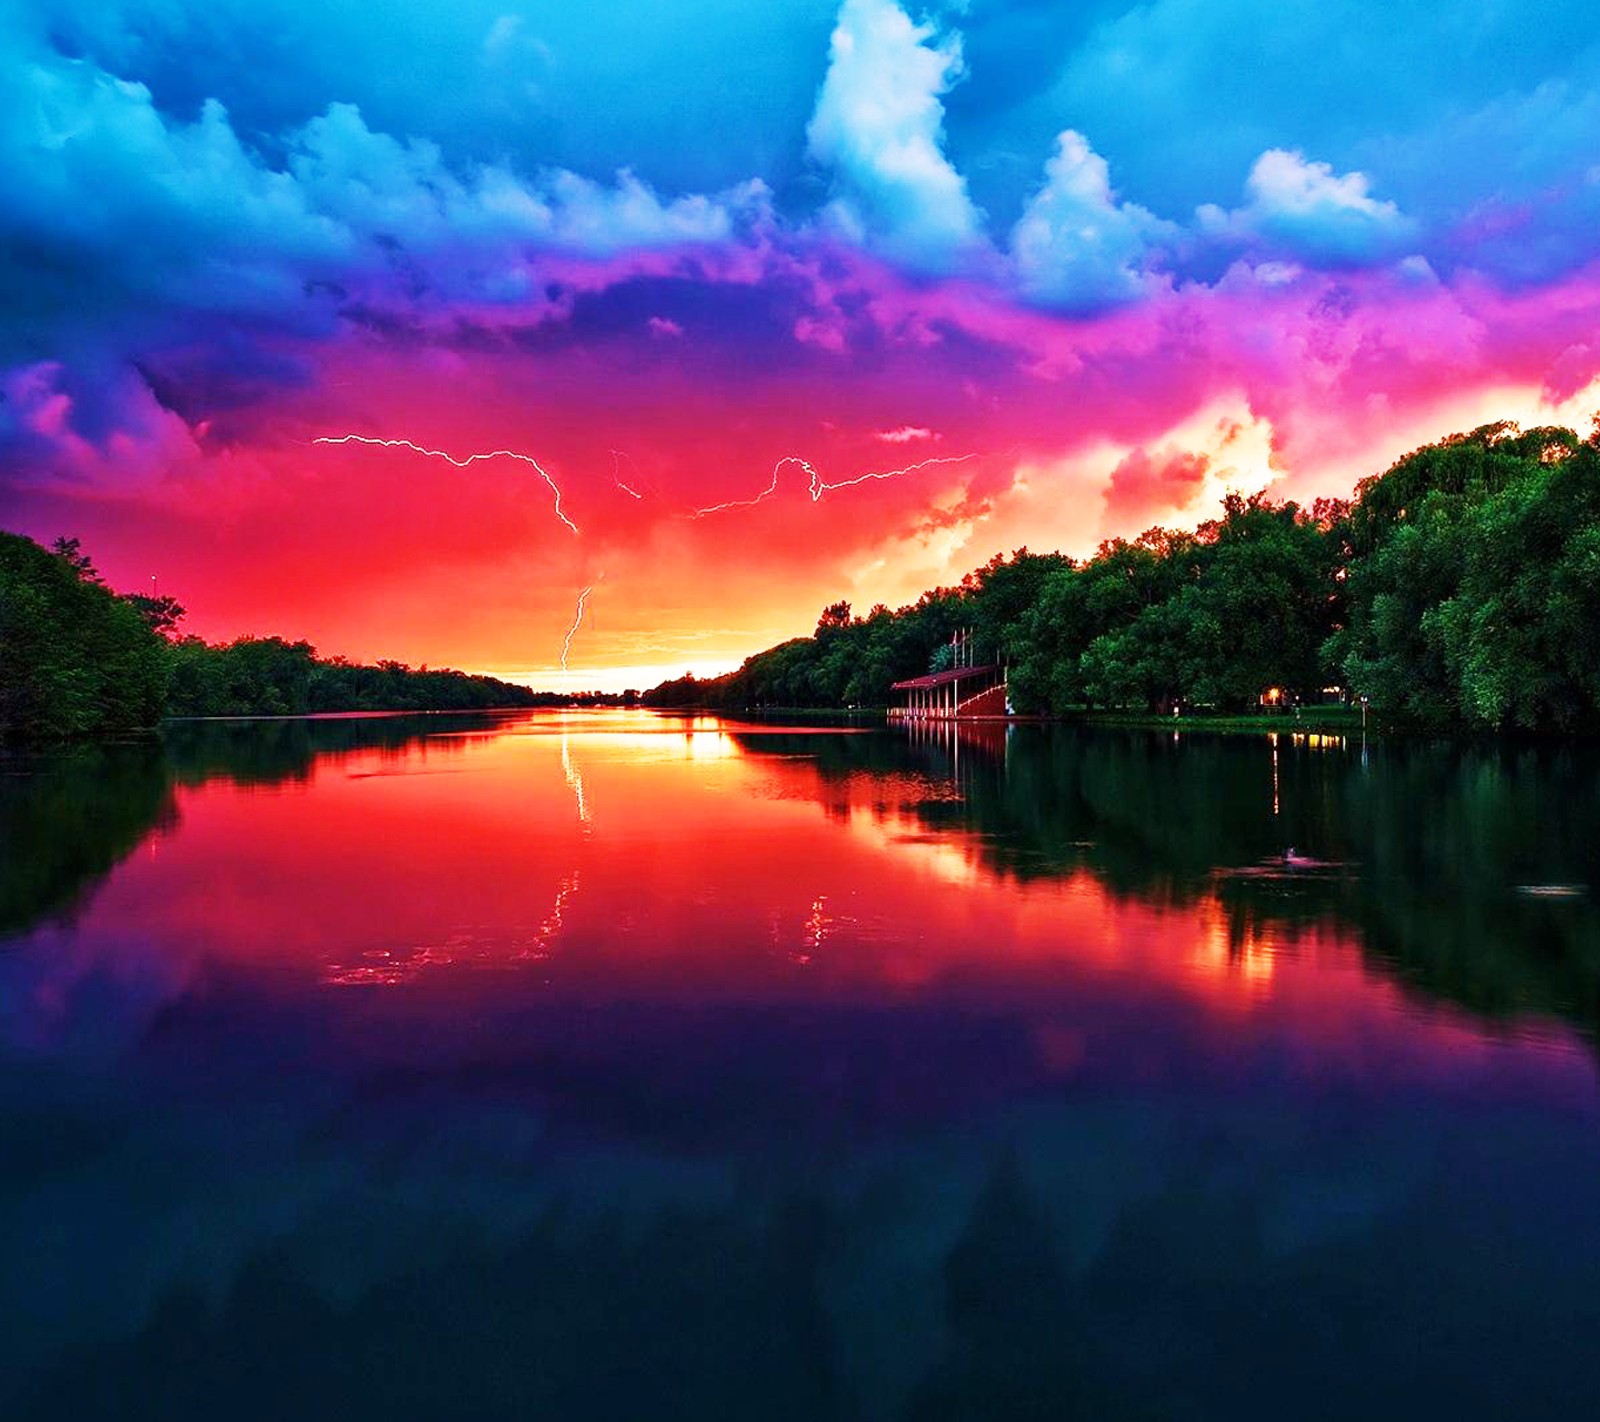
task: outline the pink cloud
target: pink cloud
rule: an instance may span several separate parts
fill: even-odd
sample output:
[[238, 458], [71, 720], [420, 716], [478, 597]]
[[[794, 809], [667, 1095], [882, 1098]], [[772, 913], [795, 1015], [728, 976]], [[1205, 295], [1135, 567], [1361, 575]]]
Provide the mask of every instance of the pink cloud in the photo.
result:
[[1153, 455], [1142, 447], [1130, 453], [1111, 471], [1104, 495], [1107, 518], [1121, 524], [1130, 525], [1158, 514], [1183, 509], [1203, 488], [1210, 463], [1209, 455], [1178, 450], [1163, 450]]
[[[1210, 410], [1255, 422], [1291, 495], [1340, 494], [1405, 450], [1505, 401], [1569, 400], [1595, 376], [1600, 265], [1544, 289], [1508, 291], [1469, 273], [1445, 280], [1416, 264], [1338, 275], [1237, 265], [1212, 285], [1180, 285], [1106, 314], [1072, 320], [1025, 307], [980, 281], [912, 281], [867, 256], [820, 241], [554, 262], [552, 281], [522, 303], [440, 307], [400, 333], [349, 320], [336, 339], [283, 344], [308, 374], [257, 399], [185, 420], [134, 391], [117, 438], [90, 445], [71, 431], [75, 406], [52, 373], [33, 371], [10, 401], [10, 419], [51, 456], [52, 488], [28, 503], [27, 532], [81, 534], [107, 571], [145, 578], [157, 566], [207, 635], [279, 629], [309, 635], [330, 651], [487, 665], [536, 664], [570, 622], [573, 592], [607, 570], [603, 618], [589, 652], [627, 651], [713, 625], [723, 640], [702, 652], [736, 660], [781, 630], [806, 631], [827, 601], [899, 601], [1024, 541], [1036, 549], [1208, 513], [1195, 502], [1232, 456], [1174, 433]], [[652, 284], [689, 309], [699, 286], [741, 291], [763, 327], [643, 318], [592, 341], [583, 334], [589, 297], [628, 283]], [[460, 453], [507, 447], [528, 450], [561, 484], [579, 539], [552, 517], [548, 492], [524, 466], [475, 463], [469, 470], [368, 450], [312, 448], [313, 437], [350, 432], [405, 438]], [[834, 483], [915, 459], [885, 450], [926, 441], [952, 456], [981, 452], [972, 465], [927, 467], [809, 499], [804, 475], [788, 471], [771, 499], [715, 519], [688, 520], [689, 509], [759, 494], [779, 460], [796, 454]], [[630, 497], [616, 487], [614, 448], [628, 450]]]

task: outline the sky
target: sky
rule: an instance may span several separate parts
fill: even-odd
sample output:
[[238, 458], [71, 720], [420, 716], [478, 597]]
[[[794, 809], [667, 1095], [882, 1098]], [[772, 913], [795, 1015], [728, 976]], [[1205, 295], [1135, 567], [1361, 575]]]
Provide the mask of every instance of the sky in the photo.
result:
[[687, 670], [707, 675], [812, 626], [827, 603], [900, 605], [1016, 547], [1089, 555], [1102, 539], [1207, 519], [1229, 489], [1299, 500], [1342, 495], [1416, 445], [1499, 418], [1588, 429], [1600, 405], [1600, 33], [1580, 3], [1221, 0], [978, 0], [908, 8], [887, 0], [616, 0], [587, 6], [507, 0], [5, 0], [0, 28], [0, 525], [45, 540], [76, 535], [115, 587], [177, 595], [196, 634], [305, 636], [324, 654], [462, 667], [554, 688], [643, 686]]

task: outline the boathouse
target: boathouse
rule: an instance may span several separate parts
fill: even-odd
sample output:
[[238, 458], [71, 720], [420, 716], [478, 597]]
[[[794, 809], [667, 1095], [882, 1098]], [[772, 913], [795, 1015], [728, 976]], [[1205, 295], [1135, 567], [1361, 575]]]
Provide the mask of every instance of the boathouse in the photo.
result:
[[892, 720], [915, 720], [978, 717], [1003, 717], [1008, 714], [1005, 667], [996, 665], [978, 667], [958, 667], [895, 683], [891, 688], [894, 700], [888, 712]]

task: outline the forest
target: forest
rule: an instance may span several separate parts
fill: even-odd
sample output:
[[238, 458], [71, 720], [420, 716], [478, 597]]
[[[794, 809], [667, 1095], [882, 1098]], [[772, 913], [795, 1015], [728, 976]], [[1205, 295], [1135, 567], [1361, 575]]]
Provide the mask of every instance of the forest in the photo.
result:
[[878, 605], [861, 618], [843, 601], [825, 608], [813, 634], [758, 653], [727, 677], [669, 681], [644, 694], [646, 705], [726, 708], [884, 706], [892, 684], [948, 665], [952, 632], [971, 628], [979, 664], [1005, 662], [1013, 708], [1021, 714], [1065, 715], [1088, 710], [1242, 712], [1272, 689], [1283, 704], [1361, 697], [1389, 724], [1433, 729], [1569, 731], [1600, 729], [1600, 421], [1587, 441], [1564, 427], [1521, 428], [1504, 420], [1424, 446], [1359, 484], [1351, 500], [1319, 500], [1309, 508], [1264, 497], [1226, 496], [1219, 516], [1190, 532], [1154, 528], [1133, 539], [1114, 539], [1085, 561], [1018, 549], [896, 611]]
[[166, 717], [284, 715], [353, 710], [462, 710], [566, 703], [567, 698], [460, 671], [415, 669], [388, 660], [372, 666], [318, 658], [310, 643], [274, 637], [243, 637], [223, 645], [177, 634], [185, 610], [171, 597], [113, 593], [75, 539], [60, 539], [49, 551], [23, 536], [0, 532], [0, 742], [32, 743], [116, 734], [150, 728]]
[[[1015, 711], [1056, 716], [1092, 711], [1235, 713], [1256, 708], [1268, 690], [1285, 706], [1331, 698], [1363, 699], [1386, 724], [1444, 730], [1568, 732], [1600, 730], [1600, 419], [1593, 434], [1498, 422], [1424, 446], [1359, 484], [1351, 500], [1318, 500], [1309, 508], [1263, 496], [1227, 495], [1219, 515], [1190, 532], [1153, 528], [1133, 539], [1109, 540], [1088, 560], [1018, 549], [895, 611], [879, 604], [860, 617], [842, 600], [823, 609], [814, 633], [756, 654], [726, 677], [667, 681], [643, 695], [644, 705], [737, 710], [884, 707], [893, 683], [948, 666], [953, 633], [968, 630], [978, 664], [1005, 662]], [[217, 646], [178, 632], [184, 609], [171, 598], [112, 592], [73, 538], [46, 549], [21, 536], [0, 532], [0, 739], [24, 742], [126, 732], [172, 716], [282, 715], [351, 710], [452, 710], [565, 704], [572, 698], [461, 672], [318, 658], [309, 642], [250, 636]]]

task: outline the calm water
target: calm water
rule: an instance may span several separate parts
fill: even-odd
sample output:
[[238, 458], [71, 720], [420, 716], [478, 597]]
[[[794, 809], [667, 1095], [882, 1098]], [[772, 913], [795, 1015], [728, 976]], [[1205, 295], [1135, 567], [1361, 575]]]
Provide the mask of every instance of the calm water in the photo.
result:
[[180, 728], [165, 744], [0, 766], [0, 1416], [11, 1418], [1268, 1418], [1588, 1416], [1600, 1375], [1600, 759], [1593, 753], [1023, 729], [935, 736], [602, 714], [213, 724]]

